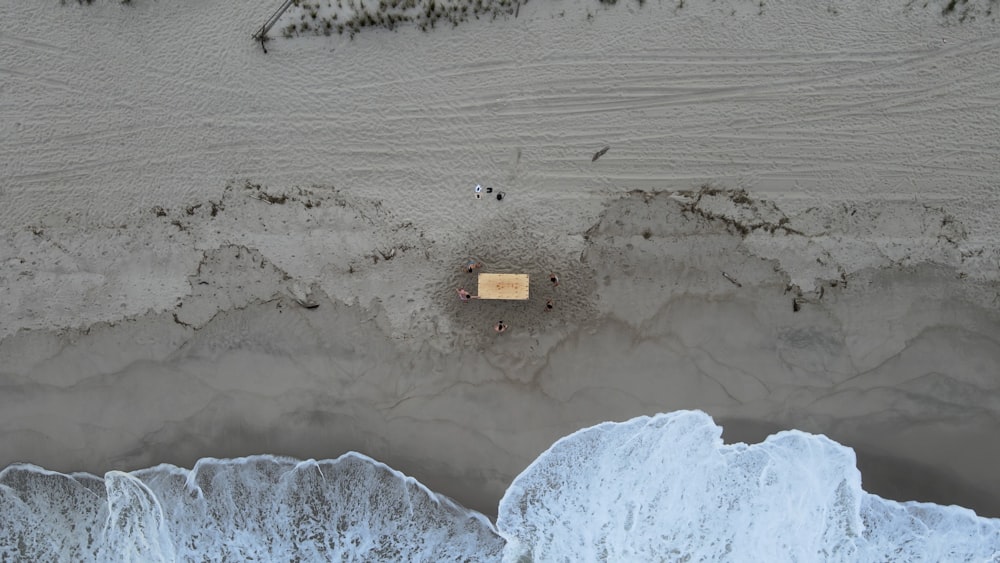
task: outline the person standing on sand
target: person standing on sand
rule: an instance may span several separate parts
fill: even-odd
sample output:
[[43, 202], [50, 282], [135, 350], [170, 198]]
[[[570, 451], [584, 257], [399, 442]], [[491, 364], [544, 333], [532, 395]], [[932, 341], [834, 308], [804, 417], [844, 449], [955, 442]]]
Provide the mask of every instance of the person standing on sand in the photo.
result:
[[559, 286], [559, 280], [558, 276], [554, 273], [550, 273], [550, 280], [553, 285], [553, 287], [555, 287]]
[[507, 329], [507, 325], [501, 320], [494, 326], [494, 329], [498, 334], [503, 333]]
[[547, 299], [545, 306], [546, 307], [546, 311], [551, 311], [554, 307], [554, 303], [552, 299]]

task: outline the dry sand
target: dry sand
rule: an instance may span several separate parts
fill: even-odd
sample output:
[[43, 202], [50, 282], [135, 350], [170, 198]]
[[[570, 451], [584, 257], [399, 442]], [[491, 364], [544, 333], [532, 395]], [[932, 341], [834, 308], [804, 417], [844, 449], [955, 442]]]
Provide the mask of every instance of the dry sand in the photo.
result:
[[[743, 3], [734, 1], [600, 5], [580, 0], [522, 5], [518, 18], [473, 22], [424, 34], [413, 28], [347, 37], [275, 39], [265, 56], [249, 36], [277, 3], [98, 2], [92, 5], [8, 2], [0, 11], [0, 161], [0, 465], [27, 460], [55, 470], [98, 472], [261, 452], [327, 459], [354, 448], [490, 515], [510, 479], [557, 438], [592, 423], [684, 408], [703, 408], [726, 426], [726, 439], [756, 441], [780, 427], [823, 433], [858, 450], [866, 489], [896, 498], [961, 504], [1000, 517], [1000, 379], [1000, 185], [1000, 43], [995, 2], [971, 2], [944, 16], [943, 6], [882, 2]], [[532, 273], [531, 301], [461, 303], [453, 290], [473, 279], [460, 268], [471, 255], [492, 271]], [[476, 182], [506, 191], [505, 201], [472, 198]], [[500, 317], [511, 327], [499, 337], [490, 328]], [[563, 280], [554, 290], [546, 279], [552, 270]]]

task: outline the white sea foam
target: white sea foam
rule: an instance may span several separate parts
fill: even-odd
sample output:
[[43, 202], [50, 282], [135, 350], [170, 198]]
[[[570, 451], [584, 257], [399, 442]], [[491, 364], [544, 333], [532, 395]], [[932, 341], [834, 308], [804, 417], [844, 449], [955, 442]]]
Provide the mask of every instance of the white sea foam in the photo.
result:
[[24, 465], [9, 467], [0, 476], [0, 560], [65, 561], [281, 560], [320, 561], [446, 561], [499, 560], [503, 542], [488, 519], [424, 488], [419, 482], [362, 455], [352, 453], [331, 461], [301, 461], [264, 455], [230, 460], [201, 459], [191, 471], [166, 464], [132, 473], [108, 472], [99, 488], [99, 478], [83, 475], [67, 476]]
[[301, 461], [264, 455], [230, 460], [201, 459], [191, 471], [166, 464], [130, 473], [111, 471], [102, 478], [84, 474], [63, 475], [30, 465], [13, 465], [0, 473], [0, 560], [67, 561], [190, 561], [194, 560], [505, 561], [1000, 561], [1000, 520], [983, 519], [963, 508], [889, 501], [863, 491], [853, 451], [824, 437], [793, 431], [779, 433], [756, 445], [723, 445], [720, 428], [702, 412], [683, 411], [587, 428], [558, 441], [515, 479], [500, 503], [497, 526], [383, 464], [354, 452], [328, 461]]
[[1000, 556], [1000, 520], [981, 519], [965, 508], [888, 501], [863, 491], [853, 451], [826, 438], [793, 431], [777, 433], [758, 445], [723, 445], [719, 428], [705, 413], [685, 411], [617, 423], [605, 423], [562, 438], [517, 477], [501, 501], [497, 526], [508, 542], [504, 559], [515, 562], [526, 556], [537, 561], [650, 561], [654, 560], [729, 561], [997, 561]]

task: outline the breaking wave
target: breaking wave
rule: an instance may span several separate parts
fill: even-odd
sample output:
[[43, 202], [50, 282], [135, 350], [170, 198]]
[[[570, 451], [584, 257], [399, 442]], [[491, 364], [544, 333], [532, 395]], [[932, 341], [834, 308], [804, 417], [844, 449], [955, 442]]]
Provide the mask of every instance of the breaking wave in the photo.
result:
[[261, 456], [229, 460], [201, 459], [191, 471], [166, 464], [128, 473], [111, 471], [102, 478], [87, 474], [61, 474], [30, 465], [13, 465], [0, 472], [0, 560], [93, 561], [289, 560], [294, 561], [790, 561], [1000, 561], [1000, 520], [980, 518], [965, 508], [889, 501], [863, 491], [853, 451], [826, 438], [795, 431], [781, 432], [756, 445], [722, 443], [722, 430], [703, 412], [682, 411], [590, 427], [559, 440], [515, 479], [500, 502], [497, 525], [385, 465], [354, 452], [326, 462]]
[[898, 503], [863, 492], [854, 452], [827, 438], [796, 431], [781, 432], [756, 445], [723, 445], [721, 429], [703, 412], [685, 411], [586, 428], [558, 441], [516, 478], [501, 501], [497, 525], [508, 542], [506, 559], [513, 561], [526, 554], [536, 561], [909, 561], [996, 561], [1000, 556], [1000, 520], [978, 518], [972, 510], [919, 503]]
[[0, 560], [62, 561], [471, 561], [480, 557], [498, 559], [504, 544], [487, 518], [427, 489], [415, 480], [360, 454], [349, 453], [333, 461], [301, 461], [264, 455], [230, 460], [201, 459], [191, 471], [166, 464], [130, 473], [111, 471], [102, 478], [82, 474], [64, 475], [25, 465], [10, 466], [0, 474]]

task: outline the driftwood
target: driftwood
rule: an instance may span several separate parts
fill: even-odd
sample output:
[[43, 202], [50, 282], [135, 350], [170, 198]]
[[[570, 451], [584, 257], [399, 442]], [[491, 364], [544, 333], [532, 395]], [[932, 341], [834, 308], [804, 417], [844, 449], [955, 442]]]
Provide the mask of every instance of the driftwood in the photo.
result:
[[737, 287], [741, 288], [742, 284], [725, 272], [722, 272], [722, 276]]
[[256, 194], [252, 193], [247, 195], [250, 197], [265, 202], [269, 204], [285, 204], [287, 200], [287, 195], [275, 196], [271, 195], [265, 192], [260, 192]]

